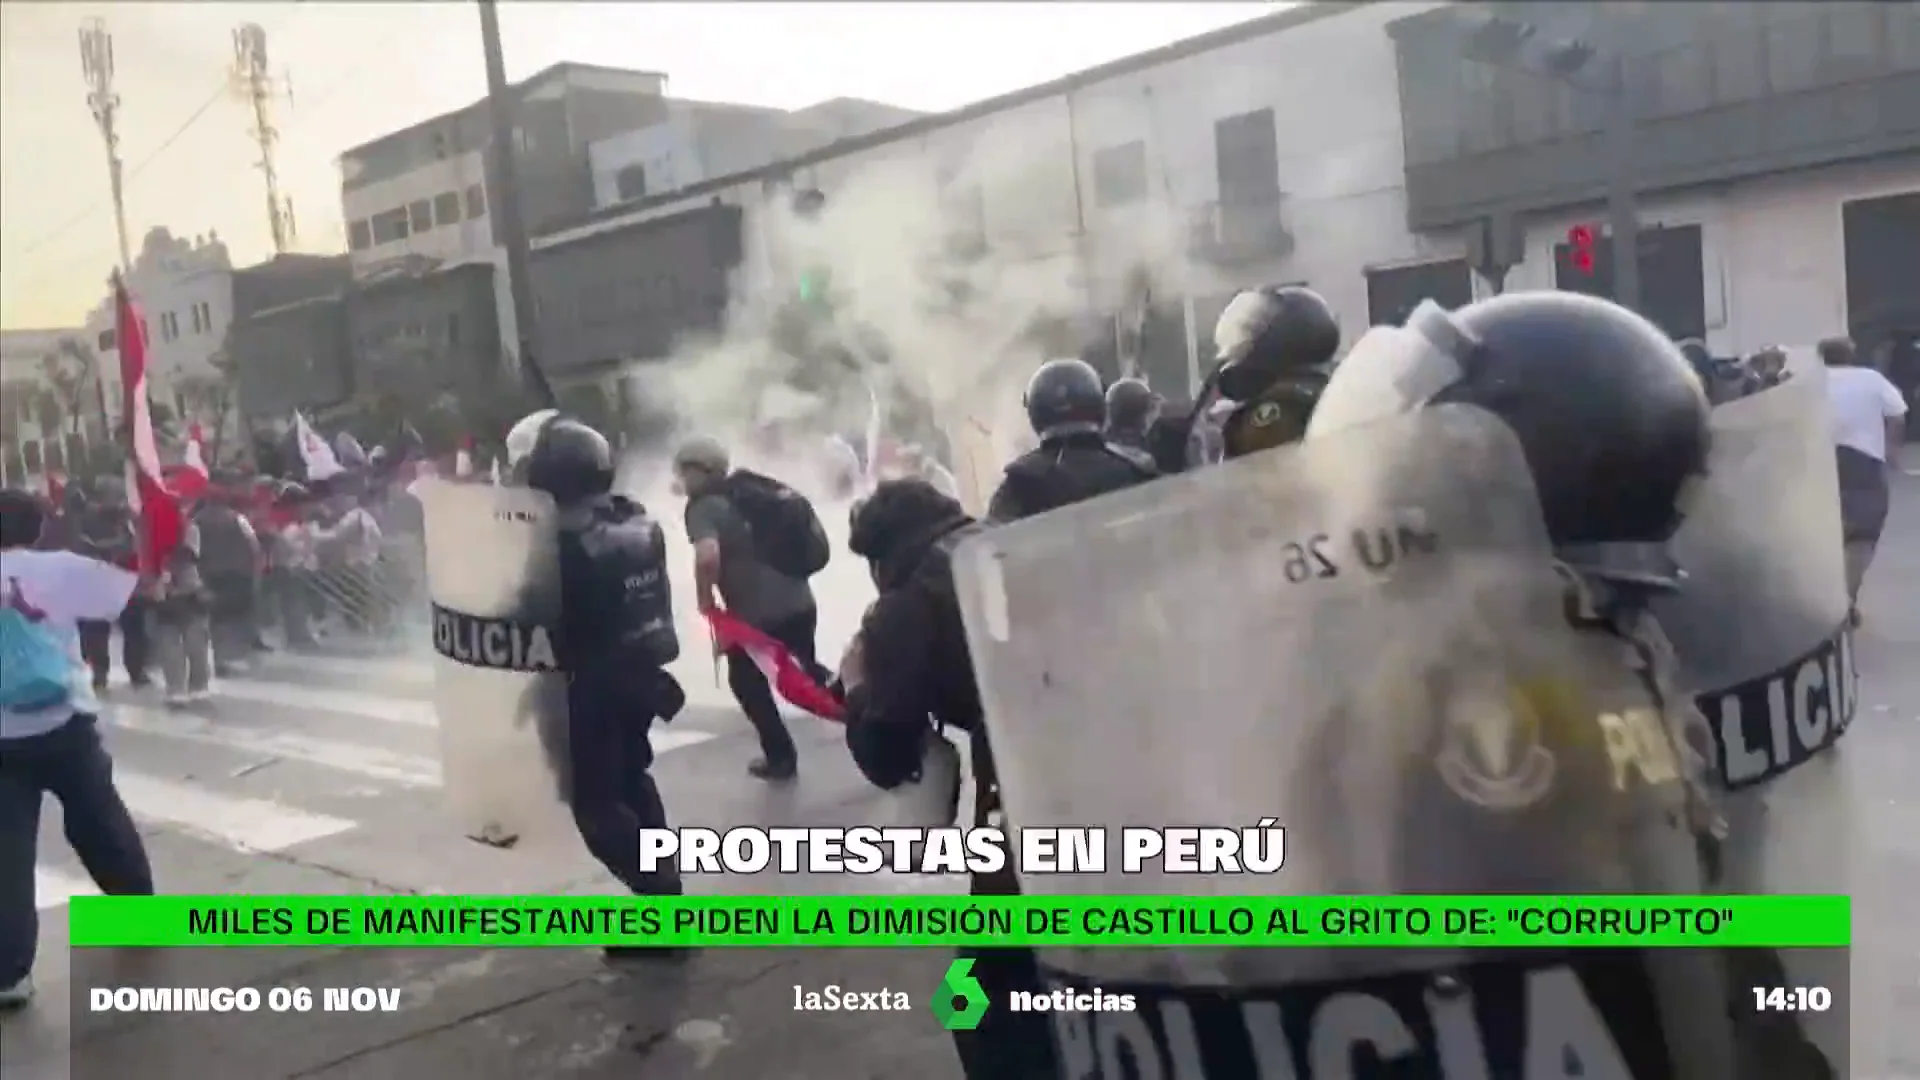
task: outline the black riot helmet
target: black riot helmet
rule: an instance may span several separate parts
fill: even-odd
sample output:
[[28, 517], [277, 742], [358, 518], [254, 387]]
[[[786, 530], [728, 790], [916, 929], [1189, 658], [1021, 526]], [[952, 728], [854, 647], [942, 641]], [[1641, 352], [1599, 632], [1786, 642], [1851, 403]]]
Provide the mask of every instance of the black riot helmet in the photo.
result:
[[1317, 293], [1300, 285], [1242, 291], [1226, 306], [1215, 326], [1214, 339], [1217, 367], [1213, 380], [1221, 396], [1233, 401], [1249, 401], [1287, 374], [1327, 365], [1340, 346], [1340, 328], [1330, 305]]
[[1566, 562], [1599, 578], [1659, 586], [1673, 585], [1679, 574], [1666, 548], [1684, 518], [1687, 492], [1705, 472], [1710, 444], [1709, 403], [1700, 380], [1678, 347], [1653, 323], [1612, 302], [1569, 292], [1517, 292], [1475, 303], [1451, 314], [1431, 302], [1422, 303], [1402, 327], [1372, 329], [1335, 368], [1313, 414], [1308, 439], [1425, 406], [1455, 403], [1477, 406], [1499, 417], [1516, 436], [1529, 466], [1549, 536]]
[[1024, 403], [1032, 430], [1042, 439], [1076, 433], [1100, 434], [1106, 420], [1106, 400], [1101, 378], [1092, 366], [1078, 359], [1058, 359], [1043, 363], [1030, 380], [1024, 396]]
[[508, 467], [515, 482], [548, 493], [560, 504], [578, 503], [610, 492], [615, 470], [612, 449], [607, 439], [593, 427], [550, 408], [529, 414], [514, 425], [505, 439]]
[[1106, 422], [1111, 429], [1145, 434], [1157, 416], [1162, 403], [1161, 397], [1142, 379], [1129, 377], [1116, 380], [1107, 388], [1105, 396]]

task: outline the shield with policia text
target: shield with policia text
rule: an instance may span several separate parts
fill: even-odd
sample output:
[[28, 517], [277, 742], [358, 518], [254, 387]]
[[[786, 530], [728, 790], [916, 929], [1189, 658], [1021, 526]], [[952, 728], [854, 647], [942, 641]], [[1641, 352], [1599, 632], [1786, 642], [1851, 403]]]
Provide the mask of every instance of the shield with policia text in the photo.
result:
[[429, 477], [416, 488], [424, 510], [427, 578], [431, 598], [435, 664], [434, 693], [446, 797], [468, 836], [499, 847], [543, 843], [575, 835], [564, 806], [568, 782], [566, 678], [555, 655], [561, 607], [556, 508], [548, 495], [525, 487], [461, 484]]
[[[1868, 821], [1853, 771], [1859, 766], [1838, 746], [1855, 712], [1857, 680], [1850, 637], [1838, 483], [1823, 368], [1813, 358], [1797, 357], [1784, 383], [1714, 408], [1711, 468], [1672, 547], [1687, 577], [1681, 590], [1655, 608], [1715, 736], [1715, 754], [1727, 788], [1724, 891], [1739, 893], [1836, 893], [1871, 898], [1881, 890], [1863, 840]], [[1785, 953], [1787, 984], [1846, 988], [1851, 964], [1856, 987], [1888, 987], [1892, 981], [1861, 978], [1860, 965], [1874, 963], [1876, 950]], [[1848, 1009], [1840, 1008], [1800, 1018], [1840, 1075], [1847, 1075]], [[1856, 996], [1851, 1023], [1856, 1043], [1869, 1027], [1876, 1002]]]
[[[1021, 877], [1026, 893], [1181, 897], [1444, 894], [1687, 894], [1703, 888], [1698, 846], [1685, 815], [1684, 763], [1655, 700], [1617, 638], [1574, 627], [1575, 590], [1553, 559], [1527, 465], [1509, 430], [1480, 410], [1447, 405], [1156, 481], [985, 532], [956, 552], [956, 579], [1009, 824], [1105, 826], [1104, 871]], [[1660, 1080], [1729, 1078], [1724, 963], [1704, 950], [1289, 949], [1057, 949], [1040, 953], [1049, 985], [1137, 995], [1138, 1011], [1054, 1016], [1063, 1075], [1076, 1080], [1346, 1078], [1370, 1055], [1413, 1077], [1579, 1076]], [[1213, 827], [1234, 852], [1262, 825], [1285, 827], [1284, 869], [1272, 874], [1151, 862], [1129, 873], [1117, 838], [1120, 827]]]

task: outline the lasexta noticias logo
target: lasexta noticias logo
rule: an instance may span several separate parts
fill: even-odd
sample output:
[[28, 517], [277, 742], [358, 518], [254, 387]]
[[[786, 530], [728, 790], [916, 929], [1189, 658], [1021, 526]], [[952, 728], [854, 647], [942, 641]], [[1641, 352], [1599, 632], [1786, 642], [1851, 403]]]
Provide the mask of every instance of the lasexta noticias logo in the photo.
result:
[[935, 992], [930, 1007], [945, 1029], [951, 1031], [971, 1031], [979, 1026], [990, 1002], [983, 987], [970, 973], [974, 962], [970, 960], [957, 960], [951, 963]]

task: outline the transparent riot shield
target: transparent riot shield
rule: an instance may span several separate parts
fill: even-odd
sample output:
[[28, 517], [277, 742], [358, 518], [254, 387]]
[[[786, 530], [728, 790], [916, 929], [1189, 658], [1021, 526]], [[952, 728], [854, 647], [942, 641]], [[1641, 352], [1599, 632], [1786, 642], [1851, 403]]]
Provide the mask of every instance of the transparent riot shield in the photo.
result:
[[[1728, 892], [1875, 895], [1883, 884], [1864, 848], [1867, 814], [1848, 758], [1837, 745], [1854, 716], [1857, 676], [1852, 659], [1836, 465], [1822, 366], [1803, 356], [1792, 358], [1786, 382], [1714, 409], [1711, 469], [1673, 546], [1687, 577], [1681, 590], [1655, 608], [1713, 731], [1722, 777], [1730, 792], [1724, 809], [1729, 827], [1722, 887]], [[1790, 984], [1846, 988], [1850, 967], [1860, 988], [1891, 986], [1890, 980], [1867, 977], [1877, 957], [1872, 950], [1787, 952], [1784, 956]], [[1851, 1006], [1802, 1016], [1809, 1034], [1845, 1074], [1849, 1010], [1858, 1042], [1877, 1013], [1872, 998], [1857, 995]]]
[[463, 484], [434, 480], [421, 485], [435, 653], [434, 703], [439, 729], [445, 793], [452, 810], [471, 838], [499, 846], [541, 846], [557, 842], [578, 843], [564, 804], [568, 776], [566, 682], [554, 652], [561, 608], [556, 509], [546, 494], [522, 487]]
[[[957, 583], [1009, 823], [1107, 828], [1106, 872], [1023, 877], [1031, 894], [1210, 896], [1699, 892], [1703, 878], [1696, 840], [1679, 811], [1687, 794], [1670, 731], [1617, 637], [1575, 629], [1522, 452], [1504, 425], [1477, 409], [1426, 409], [1158, 481], [987, 531], [956, 552]], [[1043, 950], [1041, 972], [1052, 985], [1137, 992], [1138, 1011], [1055, 1018], [1064, 1077], [1350, 1076], [1352, 1048], [1367, 1041], [1420, 1077], [1549, 1075], [1520, 1058], [1547, 1021], [1605, 1037], [1613, 1053], [1587, 1058], [1585, 1075], [1657, 1080], [1729, 1077], [1724, 969], [1717, 957], [1690, 951], [1526, 955], [1495, 950], [1289, 948], [1285, 950]], [[1121, 827], [1255, 827], [1286, 827], [1285, 867], [1276, 873], [1124, 873]], [[1459, 1022], [1471, 1028], [1477, 1051], [1433, 1034]], [[1381, 1009], [1379, 1024], [1325, 1028]]]

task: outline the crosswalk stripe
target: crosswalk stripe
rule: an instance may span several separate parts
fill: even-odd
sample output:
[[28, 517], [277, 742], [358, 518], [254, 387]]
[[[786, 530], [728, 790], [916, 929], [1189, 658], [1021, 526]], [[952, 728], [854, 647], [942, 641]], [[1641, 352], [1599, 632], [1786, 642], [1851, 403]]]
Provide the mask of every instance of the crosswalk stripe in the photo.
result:
[[323, 690], [283, 682], [241, 677], [229, 677], [216, 682], [216, 691], [222, 697], [312, 711], [345, 713], [386, 722], [429, 728], [438, 726], [431, 702], [329, 689]]
[[99, 895], [100, 891], [89, 879], [52, 869], [36, 866], [34, 872], [36, 910], [47, 910], [65, 906], [72, 898]]
[[431, 758], [395, 751], [376, 746], [319, 738], [290, 730], [268, 730], [215, 721], [190, 713], [118, 703], [105, 710], [104, 718], [113, 727], [251, 754], [301, 761], [374, 779], [415, 787], [437, 787], [443, 782], [439, 762]]
[[268, 654], [261, 659], [261, 667], [268, 669], [294, 669], [355, 679], [366, 679], [405, 683], [423, 689], [432, 687], [433, 673], [431, 661], [425, 658], [368, 658], [310, 653], [283, 653]]
[[116, 768], [114, 782], [127, 806], [137, 818], [168, 824], [242, 851], [275, 852], [357, 828], [358, 822], [309, 812], [275, 802], [223, 795], [198, 787], [163, 780]]

